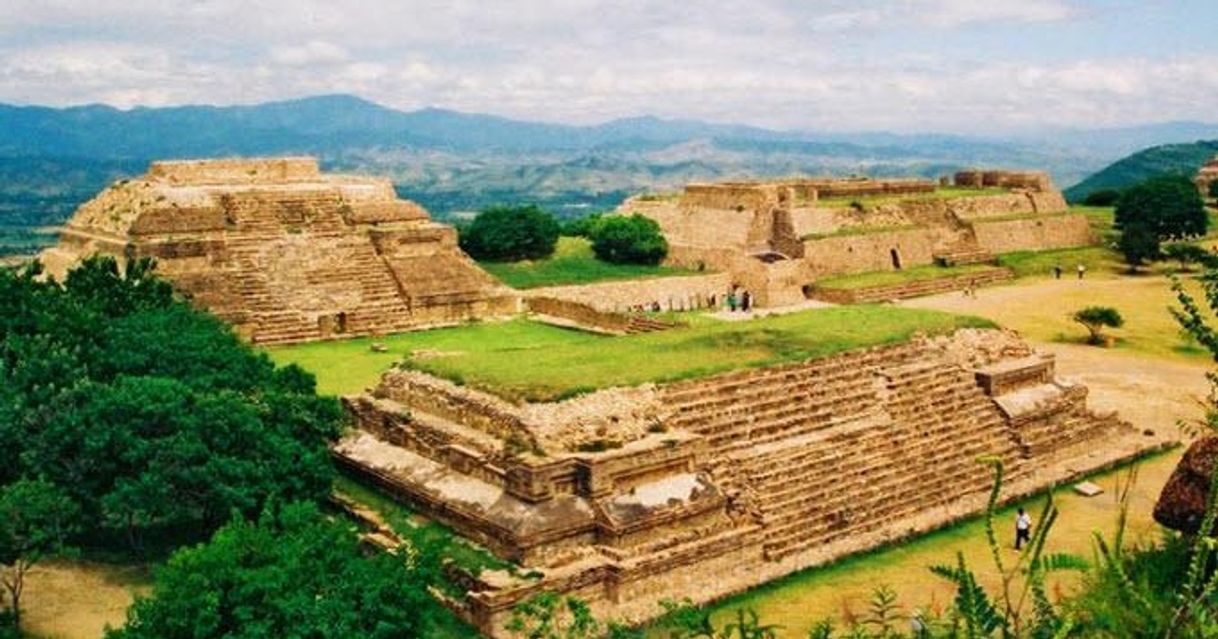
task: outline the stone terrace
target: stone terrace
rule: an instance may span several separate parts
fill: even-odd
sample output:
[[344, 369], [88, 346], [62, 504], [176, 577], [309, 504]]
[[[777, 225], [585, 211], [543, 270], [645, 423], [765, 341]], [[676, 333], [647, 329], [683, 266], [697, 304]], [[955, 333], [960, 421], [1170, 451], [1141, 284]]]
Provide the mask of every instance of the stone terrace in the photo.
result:
[[857, 350], [804, 362], [734, 372], [669, 384], [610, 389], [552, 404], [515, 404], [415, 372], [391, 371], [372, 394], [346, 400], [361, 429], [338, 446], [335, 453], [345, 466], [541, 577], [537, 580], [478, 581], [460, 611], [484, 632], [500, 636], [512, 605], [543, 589], [570, 592], [588, 600], [597, 614], [643, 620], [659, 614], [659, 600], [687, 597], [703, 603], [801, 569], [950, 522], [982, 509], [993, 475], [977, 458], [988, 455], [1005, 461], [1011, 494], [1023, 494], [1164, 444], [1171, 436], [1147, 437], [1112, 415], [1097, 415], [1086, 408], [1087, 389], [1056, 378], [1051, 357], [1035, 353], [1013, 333], [968, 328], [950, 336]]

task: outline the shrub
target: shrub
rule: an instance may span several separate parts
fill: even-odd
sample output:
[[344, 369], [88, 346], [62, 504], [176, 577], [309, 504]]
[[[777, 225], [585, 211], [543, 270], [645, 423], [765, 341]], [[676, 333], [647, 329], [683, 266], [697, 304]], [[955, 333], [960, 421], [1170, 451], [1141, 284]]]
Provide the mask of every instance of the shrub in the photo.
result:
[[560, 230], [559, 223], [553, 216], [534, 205], [521, 206], [495, 206], [484, 210], [477, 216], [460, 237], [460, 247], [475, 258], [492, 261], [512, 261], [543, 258], [553, 254]]
[[1121, 196], [1120, 190], [1111, 188], [1107, 189], [1099, 189], [1088, 194], [1084, 199], [1082, 203], [1089, 206], [1113, 206], [1117, 203]]
[[562, 226], [561, 234], [564, 236], [590, 238], [592, 229], [603, 219], [602, 213], [594, 213], [589, 215], [576, 218], [566, 221]]
[[659, 264], [668, 253], [668, 244], [655, 221], [642, 215], [634, 214], [628, 217], [622, 216], [606, 217], [592, 227], [591, 237], [592, 247], [598, 258], [607, 262], [652, 265]]
[[1193, 264], [1206, 264], [1211, 260], [1212, 256], [1207, 250], [1194, 244], [1182, 243], [1175, 243], [1165, 247], [1162, 252], [1163, 256], [1178, 262], [1182, 271], [1186, 271], [1190, 270]]
[[1115, 213], [1115, 226], [1120, 229], [1136, 224], [1143, 225], [1161, 239], [1178, 239], [1204, 235], [1208, 227], [1208, 219], [1200, 193], [1192, 181], [1182, 175], [1166, 175], [1149, 179], [1125, 191], [1117, 203]]
[[1088, 343], [1097, 345], [1103, 341], [1102, 329], [1105, 327], [1118, 328], [1124, 325], [1124, 319], [1114, 307], [1090, 306], [1075, 312], [1071, 317], [1074, 321], [1085, 326], [1089, 332]]

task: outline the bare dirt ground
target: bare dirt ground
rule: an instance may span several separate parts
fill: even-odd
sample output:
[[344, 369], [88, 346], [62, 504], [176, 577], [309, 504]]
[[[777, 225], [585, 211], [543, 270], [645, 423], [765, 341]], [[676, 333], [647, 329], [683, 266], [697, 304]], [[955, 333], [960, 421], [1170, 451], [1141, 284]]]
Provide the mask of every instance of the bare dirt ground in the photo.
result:
[[148, 569], [143, 566], [120, 566], [81, 562], [57, 562], [37, 566], [28, 577], [23, 609], [23, 627], [28, 633], [41, 639], [96, 639], [102, 636], [106, 626], [122, 626], [126, 611], [136, 593], [146, 591], [150, 578]]

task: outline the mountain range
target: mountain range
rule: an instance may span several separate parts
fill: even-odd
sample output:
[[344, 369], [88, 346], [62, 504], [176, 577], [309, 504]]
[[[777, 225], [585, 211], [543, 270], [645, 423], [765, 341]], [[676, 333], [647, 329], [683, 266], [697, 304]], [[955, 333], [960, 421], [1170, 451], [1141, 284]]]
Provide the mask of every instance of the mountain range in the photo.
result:
[[66, 108], [0, 105], [0, 227], [52, 225], [62, 222], [77, 205], [115, 179], [140, 173], [150, 159], [304, 154], [317, 155], [326, 169], [374, 174], [392, 178], [402, 194], [418, 201], [443, 219], [494, 203], [524, 201], [539, 203], [563, 217], [614, 206], [633, 191], [672, 189], [694, 180], [821, 174], [936, 177], [970, 165], [1047, 169], [1060, 185], [1071, 185], [1131, 152], [1150, 145], [1218, 138], [1218, 124], [1182, 122], [1116, 129], [1050, 129], [985, 138], [927, 133], [779, 131], [741, 125], [636, 117], [587, 126], [531, 122], [431, 108], [406, 113], [348, 95], [331, 95], [245, 106], [191, 106], [121, 110], [101, 104]]

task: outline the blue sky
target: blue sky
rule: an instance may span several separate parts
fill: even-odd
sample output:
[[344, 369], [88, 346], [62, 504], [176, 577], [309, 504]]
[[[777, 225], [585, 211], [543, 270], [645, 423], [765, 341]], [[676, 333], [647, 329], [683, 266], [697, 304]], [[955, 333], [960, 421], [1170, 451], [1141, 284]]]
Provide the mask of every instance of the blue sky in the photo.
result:
[[1218, 8], [1213, 1], [1159, 2], [1056, 0], [850, 0], [703, 2], [696, 1], [598, 0], [473, 2], [466, 0], [137, 0], [111, 1], [6, 0], [0, 4], [0, 102], [63, 105], [99, 102], [118, 106], [249, 103], [344, 91], [401, 109], [435, 106], [537, 120], [590, 123], [643, 114], [827, 131], [875, 130], [989, 133], [1057, 126], [1117, 126], [1173, 120], [1218, 121]]

